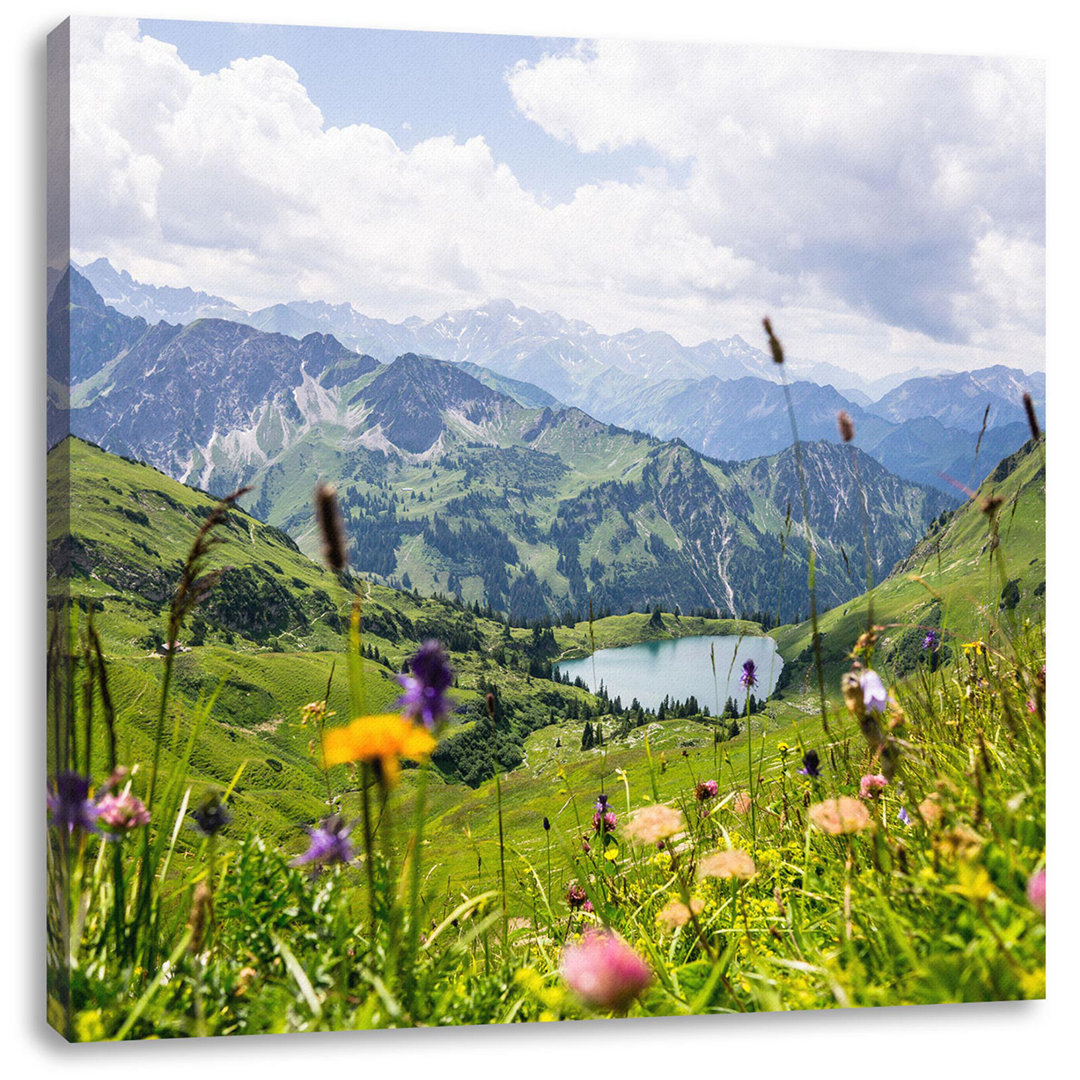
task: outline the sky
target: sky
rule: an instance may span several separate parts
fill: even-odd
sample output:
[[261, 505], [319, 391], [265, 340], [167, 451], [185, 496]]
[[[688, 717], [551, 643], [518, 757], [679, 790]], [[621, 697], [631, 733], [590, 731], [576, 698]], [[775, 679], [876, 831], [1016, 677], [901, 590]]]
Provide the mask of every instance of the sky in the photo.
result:
[[1045, 370], [1045, 97], [1043, 64], [1030, 60], [670, 43], [81, 18], [74, 22], [72, 57], [72, 257], [81, 264], [102, 256], [143, 282], [199, 288], [250, 309], [295, 299], [326, 300], [394, 321], [478, 306], [494, 296], [589, 322], [602, 331], [665, 330], [686, 344], [738, 334], [759, 345], [761, 316], [768, 312], [791, 354], [876, 375], [911, 368], [1009, 366]]

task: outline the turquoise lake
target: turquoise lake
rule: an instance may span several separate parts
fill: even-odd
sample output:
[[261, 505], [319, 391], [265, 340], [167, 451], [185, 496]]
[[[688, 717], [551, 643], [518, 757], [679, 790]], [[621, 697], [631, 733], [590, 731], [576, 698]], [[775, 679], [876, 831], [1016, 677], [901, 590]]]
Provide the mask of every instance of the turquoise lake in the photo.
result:
[[[603, 683], [611, 699], [619, 697], [626, 709], [635, 697], [643, 707], [655, 710], [666, 697], [683, 701], [692, 695], [713, 714], [731, 696], [742, 705], [746, 692], [739, 683], [743, 662], [753, 660], [756, 666], [758, 683], [753, 692], [757, 698], [767, 696], [774, 689], [784, 664], [771, 637], [696, 636], [599, 650], [591, 657], [560, 662], [557, 666], [560, 673], [568, 674], [571, 682], [579, 676], [593, 692]], [[710, 651], [715, 646], [716, 678], [714, 682]]]

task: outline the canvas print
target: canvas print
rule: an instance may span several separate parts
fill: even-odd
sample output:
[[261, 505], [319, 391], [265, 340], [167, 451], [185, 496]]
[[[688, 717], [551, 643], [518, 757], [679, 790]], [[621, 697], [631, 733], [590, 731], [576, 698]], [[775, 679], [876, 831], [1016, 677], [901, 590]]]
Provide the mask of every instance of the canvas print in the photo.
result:
[[49, 36], [48, 145], [48, 676], [45, 789], [47, 1021], [71, 1041], [680, 1016], [1042, 998], [1045, 967], [1045, 113], [1043, 64], [1022, 59], [78, 17]]

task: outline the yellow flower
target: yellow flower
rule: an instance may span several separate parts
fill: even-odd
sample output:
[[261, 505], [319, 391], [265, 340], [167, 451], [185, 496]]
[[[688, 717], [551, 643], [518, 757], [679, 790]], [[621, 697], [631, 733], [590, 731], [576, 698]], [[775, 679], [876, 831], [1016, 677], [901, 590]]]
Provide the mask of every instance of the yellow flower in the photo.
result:
[[981, 639], [966, 643], [961, 643], [961, 647], [966, 651], [973, 650], [975, 655], [979, 655], [986, 651], [986, 645]]
[[397, 781], [401, 758], [421, 760], [429, 756], [437, 742], [425, 728], [417, 725], [397, 713], [359, 717], [346, 727], [332, 729], [326, 732], [323, 742], [324, 761], [326, 766], [355, 761], [366, 762], [373, 765], [381, 782], [390, 787]]

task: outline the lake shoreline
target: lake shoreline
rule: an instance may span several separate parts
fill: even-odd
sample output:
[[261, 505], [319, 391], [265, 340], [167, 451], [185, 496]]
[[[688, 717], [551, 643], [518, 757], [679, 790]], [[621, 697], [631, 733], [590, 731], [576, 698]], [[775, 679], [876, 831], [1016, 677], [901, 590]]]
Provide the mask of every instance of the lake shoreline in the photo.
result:
[[[596, 650], [625, 647], [657, 641], [679, 640], [690, 637], [725, 636], [764, 637], [769, 636], [760, 623], [739, 619], [717, 619], [688, 615], [662, 614], [660, 628], [651, 623], [652, 616], [642, 613], [631, 613], [626, 615], [612, 616], [594, 620], [592, 638], [596, 644]], [[572, 627], [553, 627], [560, 653], [552, 661], [556, 665], [562, 662], [585, 659], [591, 656], [589, 622], [583, 621]]]
[[[592, 693], [604, 692], [609, 698], [636, 702], [645, 709], [656, 710], [664, 703], [695, 701], [715, 714], [720, 712], [730, 698], [740, 704], [748, 695], [765, 701], [777, 686], [785, 662], [768, 634], [728, 634], [686, 635], [599, 649], [590, 656], [568, 660], [556, 665], [560, 676], [573, 681], [580, 679]], [[743, 664], [751, 660], [755, 663], [756, 683], [749, 690], [742, 685]]]

